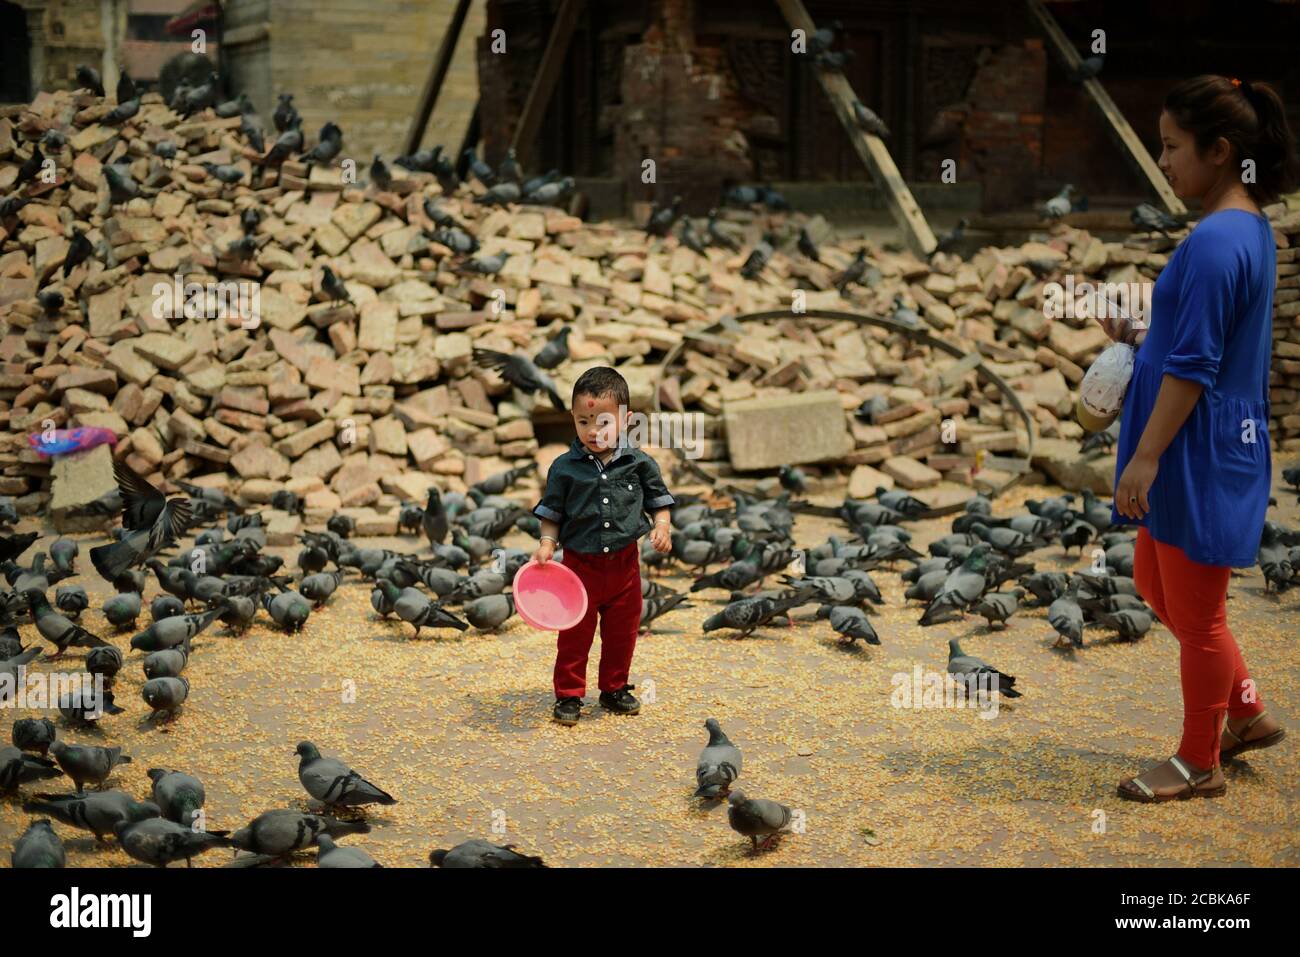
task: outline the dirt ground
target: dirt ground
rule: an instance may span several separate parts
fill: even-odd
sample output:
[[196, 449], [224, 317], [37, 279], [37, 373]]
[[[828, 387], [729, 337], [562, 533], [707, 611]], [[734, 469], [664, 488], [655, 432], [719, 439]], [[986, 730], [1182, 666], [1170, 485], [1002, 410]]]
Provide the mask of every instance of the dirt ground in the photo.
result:
[[[297, 779], [295, 745], [305, 738], [350, 763], [401, 802], [369, 811], [372, 833], [343, 839], [389, 866], [427, 866], [428, 851], [477, 836], [515, 845], [556, 865], [684, 866], [1059, 865], [1300, 865], [1300, 753], [1293, 741], [1229, 765], [1227, 797], [1154, 806], [1134, 805], [1115, 796], [1116, 782], [1173, 754], [1181, 726], [1177, 640], [1160, 624], [1136, 644], [1092, 630], [1079, 651], [1056, 651], [1044, 608], [1022, 609], [1004, 631], [989, 631], [979, 617], [923, 629], [896, 573], [873, 572], [887, 602], [871, 616], [884, 645], [844, 647], [827, 624], [800, 610], [793, 627], [768, 627], [741, 641], [699, 627], [726, 596], [710, 590], [665, 618], [639, 642], [631, 676], [644, 707], [636, 717], [614, 716], [596, 707], [595, 660], [580, 725], [567, 729], [550, 721], [554, 635], [531, 630], [516, 617], [497, 633], [447, 631], [416, 641], [405, 623], [380, 621], [368, 605], [369, 588], [353, 579], [293, 637], [260, 623], [241, 638], [215, 628], [198, 641], [188, 669], [192, 695], [176, 720], [154, 727], [140, 698], [142, 652], [129, 652], [130, 633], [114, 634], [97, 609], [108, 591], [85, 556], [96, 537], [83, 537], [78, 579], [94, 594], [83, 624], [128, 652], [116, 696], [128, 712], [104, 718], [96, 730], [72, 729], [53, 711], [61, 736], [76, 742], [121, 744], [134, 762], [115, 771], [109, 785], [146, 799], [151, 766], [185, 770], [205, 781], [209, 828], [235, 829], [268, 808], [310, 805]], [[1300, 591], [1266, 595], [1258, 568], [1232, 577], [1228, 618], [1268, 708], [1295, 734], [1300, 673], [1295, 657]], [[716, 717], [745, 756], [739, 786], [750, 796], [775, 799], [796, 808], [801, 829], [758, 856], [727, 825], [725, 804], [702, 808], [690, 795], [709, 716]], [[892, 708], [892, 675], [944, 670], [948, 638], [1016, 678], [1023, 698], [1003, 702], [992, 721], [971, 710]], [[56, 824], [74, 866], [122, 866], [134, 863], [115, 847], [100, 848], [84, 833]], [[0, 848], [8, 849], [29, 822], [18, 797], [0, 798]], [[812, 546], [842, 528], [837, 522], [803, 516], [795, 529], [799, 546]], [[996, 501], [999, 516], [1061, 490], [1027, 485]], [[1041, 570], [1084, 566], [1054, 546], [1029, 556]], [[1300, 520], [1294, 494], [1281, 491], [1270, 516], [1295, 527]], [[914, 526], [919, 549], [950, 527], [947, 517]], [[65, 779], [22, 786], [22, 792], [71, 790]], [[230, 856], [218, 850], [195, 860], [195, 866], [219, 866]], [[36, 714], [10, 708], [2, 715], [5, 739], [13, 718]], [[667, 585], [688, 588], [684, 576], [664, 576]], [[374, 542], [411, 550], [411, 539]]]

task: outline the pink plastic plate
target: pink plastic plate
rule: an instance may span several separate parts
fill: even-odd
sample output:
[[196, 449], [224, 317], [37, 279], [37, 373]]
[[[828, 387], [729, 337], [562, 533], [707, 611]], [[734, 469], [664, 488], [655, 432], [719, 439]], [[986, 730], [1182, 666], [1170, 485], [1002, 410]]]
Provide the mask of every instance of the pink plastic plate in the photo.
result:
[[582, 582], [574, 572], [554, 559], [541, 566], [533, 559], [523, 565], [515, 575], [512, 587], [516, 608], [521, 618], [530, 626], [543, 631], [559, 631], [574, 627], [584, 618], [588, 607], [588, 597]]

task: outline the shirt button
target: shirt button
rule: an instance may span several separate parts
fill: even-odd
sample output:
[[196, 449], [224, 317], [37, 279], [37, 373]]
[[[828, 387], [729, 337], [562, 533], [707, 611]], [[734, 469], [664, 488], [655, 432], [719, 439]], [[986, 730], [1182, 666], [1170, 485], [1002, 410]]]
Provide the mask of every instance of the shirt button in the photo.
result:
[[607, 498], [603, 498], [602, 500], [604, 504], [608, 504], [609, 503], [609, 499]]
[[609, 522], [605, 522], [603, 526], [607, 528], [610, 527], [610, 523]]
[[602, 480], [606, 479], [608, 478], [607, 474], [603, 473], [601, 475]]
[[609, 547], [607, 546], [603, 548], [604, 553], [609, 551]]

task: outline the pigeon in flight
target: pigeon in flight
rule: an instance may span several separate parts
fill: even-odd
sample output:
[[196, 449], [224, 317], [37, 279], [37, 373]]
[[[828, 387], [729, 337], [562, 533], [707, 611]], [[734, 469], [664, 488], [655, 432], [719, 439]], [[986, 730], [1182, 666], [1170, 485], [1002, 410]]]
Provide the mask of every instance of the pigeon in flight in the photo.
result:
[[129, 568], [140, 565], [177, 540], [186, 530], [190, 522], [191, 508], [188, 498], [181, 497], [168, 499], [157, 489], [140, 476], [122, 459], [114, 462], [114, 474], [123, 499], [123, 525], [128, 532], [119, 542], [90, 549], [91, 562], [106, 581], [112, 582]]

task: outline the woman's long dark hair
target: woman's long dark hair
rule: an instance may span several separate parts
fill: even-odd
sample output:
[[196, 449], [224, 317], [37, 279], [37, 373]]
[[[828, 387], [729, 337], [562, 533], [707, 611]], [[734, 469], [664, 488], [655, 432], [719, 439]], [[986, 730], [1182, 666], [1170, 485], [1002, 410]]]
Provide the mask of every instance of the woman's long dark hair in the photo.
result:
[[1191, 133], [1201, 154], [1221, 136], [1234, 148], [1238, 164], [1248, 159], [1255, 162], [1255, 182], [1244, 184], [1254, 200], [1262, 206], [1274, 202], [1280, 194], [1292, 190], [1300, 177], [1300, 163], [1297, 159], [1295, 139], [1288, 125], [1282, 99], [1270, 84], [1235, 81], [1223, 76], [1208, 74], [1186, 79], [1171, 90], [1164, 101], [1164, 109], [1179, 127]]

